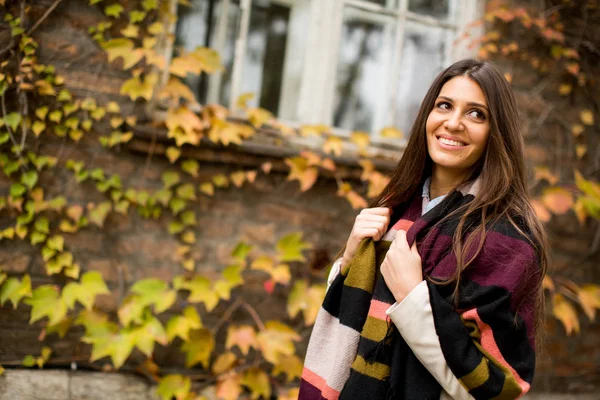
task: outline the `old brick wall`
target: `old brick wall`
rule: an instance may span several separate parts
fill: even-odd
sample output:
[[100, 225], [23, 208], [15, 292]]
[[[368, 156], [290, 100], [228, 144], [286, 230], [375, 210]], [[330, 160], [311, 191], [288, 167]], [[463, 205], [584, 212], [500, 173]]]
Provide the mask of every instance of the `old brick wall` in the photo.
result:
[[[314, 248], [309, 254], [309, 266], [292, 265], [293, 275], [305, 275], [331, 261], [349, 234], [355, 214], [346, 201], [336, 196], [336, 182], [331, 179], [320, 180], [308, 193], [299, 193], [297, 182], [288, 182], [284, 172], [274, 172], [269, 175], [259, 174], [256, 183], [239, 189], [218, 190], [213, 198], [200, 197], [195, 204], [199, 223], [195, 230], [198, 240], [193, 249], [197, 269], [210, 276], [215, 275], [228, 263], [228, 255], [239, 239], [255, 245], [255, 252], [272, 250], [276, 239], [287, 233], [301, 230]], [[127, 284], [137, 279], [148, 277], [168, 279], [184, 272], [173, 256], [177, 241], [167, 232], [167, 219], [147, 220], [134, 213], [124, 216], [112, 212], [101, 230], [91, 226], [76, 234], [65, 234], [66, 243], [84, 270], [97, 270], [103, 272], [113, 295], [99, 297], [98, 307], [113, 312], [126, 292]], [[66, 86], [77, 96], [94, 96], [100, 104], [114, 100], [120, 102], [125, 113], [140, 115], [141, 105], [132, 103], [118, 94], [120, 87], [129, 74], [106, 64], [105, 55], [87, 34], [86, 29], [102, 19], [102, 14], [76, 0], [66, 0], [38, 30], [35, 36], [40, 43], [40, 62], [52, 62], [66, 79]], [[556, 320], [549, 318], [546, 352], [541, 358], [535, 390], [592, 392], [600, 387], [600, 324], [583, 321], [583, 335], [566, 337], [562, 327]], [[83, 160], [88, 168], [101, 167], [108, 175], [116, 173], [122, 177], [124, 187], [153, 190], [161, 187], [160, 177], [163, 172], [172, 168], [163, 156], [154, 155], [148, 163], [147, 155], [131, 149], [149, 148], [147, 139], [137, 139], [131, 147], [108, 153], [98, 145], [97, 137], [101, 132], [94, 132], [74, 146], [56, 138], [45, 140], [42, 148], [44, 152], [58, 156], [63, 163], [65, 159]], [[550, 225], [556, 270], [577, 282], [599, 282], [598, 255], [589, 255], [597, 225], [590, 223], [581, 228], [573, 216], [557, 217]], [[19, 361], [27, 354], [39, 354], [42, 344], [37, 338], [43, 323], [28, 326], [25, 314], [3, 306], [0, 310], [0, 364]], [[61, 278], [45, 276], [39, 251], [23, 241], [1, 241], [0, 246], [0, 261], [11, 273], [32, 275], [33, 285], [50, 282], [61, 283]], [[105, 195], [97, 192], [92, 183], [77, 184], [73, 176], [66, 171], [60, 175], [44, 172], [40, 180], [48, 183], [45, 196], [64, 195], [71, 201], [82, 205], [105, 200]], [[258, 273], [246, 275], [249, 284], [242, 289], [265, 318], [284, 318], [286, 297], [280, 287], [269, 297], [260, 284], [263, 279]], [[84, 360], [89, 357], [89, 346], [76, 342], [80, 331], [75, 329], [62, 340], [53, 334], [45, 339], [55, 350], [54, 365], [68, 367], [72, 358]], [[212, 163], [203, 163], [199, 178], [189, 178], [189, 182], [198, 182], [219, 172], [232, 172], [258, 163], [256, 157], [230, 156], [226, 163], [218, 161], [218, 150], [214, 150]], [[532, 96], [525, 83], [515, 80], [520, 102], [531, 118], [543, 112], [543, 104]], [[168, 365], [183, 365], [181, 355], [166, 352], [158, 346], [156, 361]], [[531, 161], [543, 160], [548, 154], [529, 138], [533, 145], [527, 153]], [[202, 315], [206, 324], [216, 321], [226, 306], [222, 303], [211, 315]], [[293, 323], [306, 342], [310, 333], [299, 318]], [[9, 181], [2, 175], [0, 179], [0, 196], [8, 193]], [[231, 319], [252, 323], [245, 312], [235, 312]], [[53, 2], [41, 0], [34, 7], [40, 14]], [[4, 226], [7, 216], [0, 213], [0, 226]], [[349, 175], [359, 169], [349, 167]], [[523, 71], [522, 77], [533, 79]]]

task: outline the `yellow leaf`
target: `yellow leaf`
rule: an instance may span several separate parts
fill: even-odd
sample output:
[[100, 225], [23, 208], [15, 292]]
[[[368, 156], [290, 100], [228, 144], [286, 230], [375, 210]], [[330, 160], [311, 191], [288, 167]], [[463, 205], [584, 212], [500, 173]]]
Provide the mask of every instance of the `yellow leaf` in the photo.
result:
[[129, 25], [121, 30], [121, 34], [126, 37], [129, 38], [135, 38], [139, 37], [139, 26], [138, 26], [134, 24], [129, 24]]
[[585, 128], [583, 125], [579, 124], [573, 124], [571, 128], [571, 132], [574, 137], [578, 137], [584, 132]]
[[580, 159], [584, 157], [588, 150], [587, 145], [582, 144], [578, 144], [575, 148], [577, 158]]
[[269, 273], [273, 270], [274, 263], [272, 259], [268, 256], [261, 256], [254, 260], [251, 264], [250, 268], [254, 270], [258, 270], [263, 271]]
[[213, 364], [212, 368], [213, 374], [218, 375], [222, 374], [226, 372], [232, 368], [237, 360], [237, 358], [235, 354], [229, 351], [218, 356]]
[[269, 399], [271, 395], [271, 387], [268, 375], [258, 367], [252, 367], [245, 372], [242, 378], [241, 383], [250, 389], [252, 399], [258, 399], [263, 396], [265, 399]]
[[179, 158], [181, 154], [181, 150], [176, 147], [170, 146], [166, 149], [165, 153], [170, 163], [173, 164]]
[[283, 285], [288, 285], [290, 281], [291, 277], [291, 276], [288, 264], [280, 264], [272, 270], [271, 275], [272, 278], [275, 283], [279, 283]]
[[574, 206], [573, 205], [573, 209], [580, 224], [582, 226], [584, 225], [588, 215], [584, 200], [582, 198], [578, 198]]
[[535, 166], [534, 171], [535, 176], [534, 178], [536, 181], [544, 179], [548, 181], [551, 185], [555, 185], [558, 181], [558, 177], [550, 172], [549, 168], [545, 166]]
[[154, 305], [154, 310], [157, 314], [166, 311], [175, 302], [176, 296], [176, 292], [169, 289], [169, 285], [165, 282], [157, 278], [149, 278], [147, 279], [139, 280], [131, 287], [130, 291], [140, 296], [135, 300], [144, 305]]
[[215, 308], [219, 301], [219, 296], [212, 288], [211, 282], [208, 279], [201, 276], [196, 276], [191, 280], [182, 282], [182, 288], [191, 291], [187, 301], [191, 303], [203, 303], [209, 312]]
[[370, 174], [368, 178], [369, 184], [367, 195], [368, 198], [373, 198], [380, 194], [382, 190], [386, 187], [390, 180], [390, 178], [384, 175], [377, 171], [375, 171]]
[[248, 92], [249, 93], [244, 93], [240, 95], [236, 101], [236, 108], [245, 109], [248, 107], [247, 102], [250, 100], [254, 99], [255, 95], [254, 93]]
[[120, 89], [120, 93], [123, 95], [128, 95], [133, 102], [138, 98], [141, 97], [147, 100], [150, 100], [155, 86], [158, 80], [158, 74], [154, 73], [147, 74], [143, 80], [138, 76], [135, 76], [125, 82]]
[[590, 126], [594, 124], [594, 115], [592, 111], [588, 109], [587, 109], [580, 112], [580, 118], [583, 123], [584, 124]]
[[168, 98], [173, 99], [177, 101], [181, 98], [185, 99], [192, 104], [197, 104], [196, 98], [194, 94], [189, 87], [181, 82], [181, 80], [174, 77], [171, 77], [168, 82], [161, 90], [158, 94], [158, 98]]
[[226, 345], [225, 345], [228, 350], [235, 346], [239, 348], [243, 355], [247, 355], [251, 347], [256, 348], [258, 344], [256, 338], [256, 333], [253, 327], [248, 325], [243, 325], [239, 326], [229, 325], [227, 334]]
[[199, 189], [201, 192], [209, 196], [213, 196], [214, 194], [214, 187], [212, 183], [210, 182], [205, 182], [201, 184], [200, 183]]
[[0, 376], [2, 376], [4, 374], [5, 370], [0, 364]]
[[279, 362], [275, 366], [272, 373], [273, 376], [276, 376], [280, 374], [285, 374], [287, 382], [292, 382], [296, 378], [301, 377], [303, 368], [303, 362], [294, 354], [290, 356], [283, 356], [279, 358]]
[[88, 271], [81, 278], [81, 283], [71, 282], [64, 287], [62, 293], [62, 297], [66, 305], [72, 310], [78, 300], [87, 310], [91, 310], [97, 295], [110, 293], [105, 283], [101, 273], [97, 271]]
[[584, 311], [590, 320], [593, 321], [595, 318], [595, 313], [596, 309], [600, 309], [600, 286], [592, 284], [586, 284], [579, 289], [578, 294], [579, 301]]
[[16, 309], [20, 301], [25, 297], [29, 298], [32, 297], [31, 282], [30, 276], [26, 273], [21, 281], [16, 277], [11, 277], [6, 280], [0, 287], [0, 305], [2, 305], [7, 301], [5, 300], [10, 300], [13, 305], [13, 308]]
[[212, 333], [207, 329], [201, 328], [203, 329], [194, 330], [190, 332], [189, 341], [184, 343], [181, 348], [186, 354], [186, 367], [190, 368], [198, 363], [202, 364], [203, 368], [208, 369], [210, 357], [215, 345], [215, 341]]
[[559, 94], [562, 96], [566, 96], [570, 94], [572, 90], [572, 85], [568, 84], [561, 84], [559, 87]]
[[179, 337], [184, 341], [189, 341], [189, 332], [194, 329], [198, 329], [202, 328], [202, 322], [194, 306], [187, 306], [184, 310], [182, 315], [172, 317], [167, 324], [166, 329], [168, 341], [171, 342], [175, 337]]
[[343, 143], [342, 139], [338, 137], [334, 136], [329, 136], [323, 145], [323, 151], [327, 154], [332, 154], [338, 157], [342, 155]]
[[580, 330], [580, 326], [578, 317], [575, 308], [560, 294], [555, 294], [553, 297], [553, 315], [562, 322], [565, 328], [566, 333], [569, 335], [572, 333], [578, 333]]
[[238, 172], [231, 173], [230, 176], [230, 180], [238, 189], [242, 186], [246, 179], [246, 172], [244, 171], [236, 171]]
[[270, 121], [274, 116], [267, 110], [260, 108], [251, 108], [246, 110], [246, 113], [250, 122], [255, 128], [259, 128]]
[[265, 359], [273, 364], [277, 364], [280, 356], [290, 356], [295, 353], [294, 341], [299, 341], [300, 337], [293, 329], [279, 321], [268, 321], [265, 325], [266, 329], [258, 333], [257, 338], [258, 345]]
[[120, 57], [123, 59], [123, 69], [126, 70], [134, 66], [140, 61], [143, 56], [143, 52], [139, 49], [134, 49], [134, 44], [132, 40], [125, 38], [115, 38], [102, 43], [102, 48], [107, 52], [109, 64], [111, 63], [116, 59]]
[[370, 137], [369, 133], [365, 132], [353, 132], [351, 135], [350, 141], [357, 145], [360, 152], [361, 152], [367, 148], [370, 143]]
[[290, 170], [287, 180], [296, 180], [300, 183], [300, 187], [301, 191], [306, 191], [312, 187], [316, 181], [318, 177], [319, 173], [317, 168], [308, 166], [307, 159], [301, 156], [295, 156], [297, 157], [288, 158], [283, 161], [289, 166]]
[[73, 320], [71, 317], [67, 317], [55, 324], [47, 326], [46, 331], [47, 334], [57, 333], [61, 339], [65, 337], [73, 322]]
[[546, 275], [545, 275], [542, 282], [542, 287], [547, 290], [553, 291], [555, 290], [555, 286], [550, 276]]
[[565, 189], [560, 187], [551, 187], [544, 190], [542, 199], [543, 203], [549, 210], [558, 215], [566, 213], [574, 204], [573, 197], [571, 193]]
[[396, 128], [392, 127], [384, 127], [380, 132], [380, 136], [390, 138], [403, 138], [403, 132], [400, 130]]
[[160, 322], [155, 316], [146, 321], [142, 325], [131, 330], [130, 334], [131, 336], [133, 345], [139, 349], [144, 354], [148, 357], [151, 357], [154, 350], [154, 343], [156, 342], [164, 346], [168, 345], [168, 339], [166, 331]]

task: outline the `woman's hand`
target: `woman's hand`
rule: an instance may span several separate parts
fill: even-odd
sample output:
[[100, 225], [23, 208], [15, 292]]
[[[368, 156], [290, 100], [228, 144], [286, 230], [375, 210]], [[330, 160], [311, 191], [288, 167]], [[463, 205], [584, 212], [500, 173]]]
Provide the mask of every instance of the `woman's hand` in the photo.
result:
[[360, 242], [365, 238], [370, 237], [377, 241], [383, 237], [387, 231], [387, 228], [390, 221], [390, 209], [386, 207], [380, 207], [374, 208], [363, 209], [356, 218], [355, 223], [346, 244], [346, 248], [343, 257], [342, 265], [345, 265], [350, 262], [354, 255]]
[[386, 284], [398, 303], [400, 303], [423, 279], [421, 258], [417, 250], [416, 241], [411, 248], [408, 244], [405, 231], [399, 230], [388, 251], [380, 269]]

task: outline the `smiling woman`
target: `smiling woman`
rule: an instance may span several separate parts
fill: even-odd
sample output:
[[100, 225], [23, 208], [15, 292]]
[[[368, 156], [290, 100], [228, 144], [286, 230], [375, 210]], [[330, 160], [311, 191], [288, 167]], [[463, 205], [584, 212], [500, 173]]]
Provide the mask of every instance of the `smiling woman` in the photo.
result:
[[537, 327], [542, 316], [542, 280], [546, 270], [546, 237], [528, 198], [522, 140], [515, 99], [509, 84], [491, 63], [464, 59], [452, 65], [438, 75], [426, 94], [412, 128], [408, 145], [388, 185], [372, 204], [358, 215], [340, 259], [335, 262], [328, 281], [330, 285], [311, 336], [302, 377], [300, 399], [516, 399], [529, 391], [534, 376]]

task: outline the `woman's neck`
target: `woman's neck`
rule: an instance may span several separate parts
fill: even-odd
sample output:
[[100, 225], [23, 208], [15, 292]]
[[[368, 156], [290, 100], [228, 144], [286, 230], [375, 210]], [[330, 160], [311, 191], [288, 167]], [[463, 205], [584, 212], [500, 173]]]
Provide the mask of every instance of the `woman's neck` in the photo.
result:
[[465, 171], [455, 171], [434, 167], [432, 173], [430, 187], [430, 198], [432, 199], [447, 194], [463, 182], [466, 176]]

